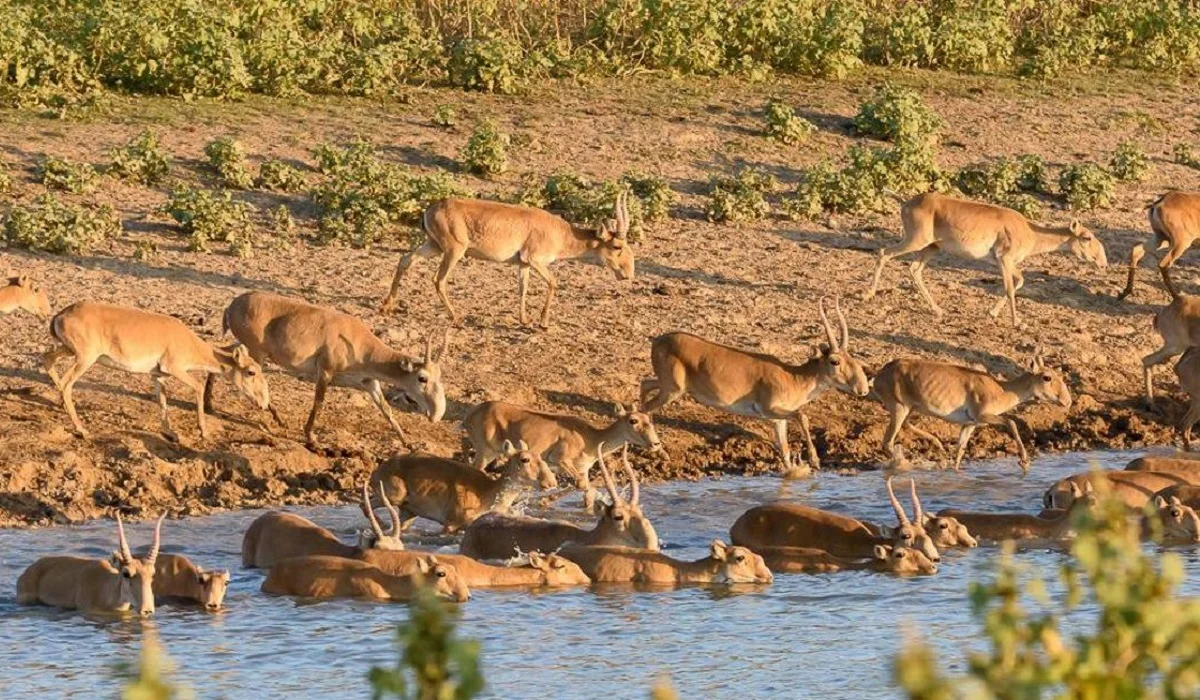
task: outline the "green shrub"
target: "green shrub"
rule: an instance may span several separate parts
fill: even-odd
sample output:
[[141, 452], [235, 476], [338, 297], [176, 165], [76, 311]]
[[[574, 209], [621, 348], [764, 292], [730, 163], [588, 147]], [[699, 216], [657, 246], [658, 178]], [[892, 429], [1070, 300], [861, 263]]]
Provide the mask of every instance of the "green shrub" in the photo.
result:
[[1114, 181], [1111, 174], [1100, 165], [1091, 162], [1068, 166], [1060, 175], [1059, 186], [1062, 196], [1071, 208], [1077, 210], [1087, 210], [1110, 206]]
[[93, 166], [87, 163], [75, 163], [65, 159], [49, 156], [41, 160], [37, 169], [37, 179], [49, 189], [66, 191], [78, 194], [89, 192], [93, 189], [98, 176]]
[[500, 132], [495, 122], [490, 120], [485, 120], [478, 125], [467, 142], [460, 155], [464, 167], [471, 172], [486, 177], [504, 172], [507, 168], [507, 151], [511, 140], [508, 134]]
[[238, 189], [250, 189], [253, 185], [253, 178], [249, 170], [244, 152], [241, 145], [231, 137], [223, 137], [208, 143], [205, 148], [205, 153], [208, 158], [210, 167], [214, 170], [223, 186]]
[[6, 162], [0, 160], [0, 194], [6, 194], [12, 189], [12, 180], [9, 171], [9, 167]]
[[1027, 154], [1017, 157], [1016, 161], [1018, 172], [1017, 188], [1023, 192], [1046, 194], [1050, 194], [1050, 187], [1045, 163], [1042, 157], [1034, 154]]
[[993, 162], [970, 165], [959, 170], [954, 179], [955, 186], [968, 197], [982, 197], [994, 201], [1018, 191], [1022, 182], [1022, 169], [1018, 162], [1001, 157]]
[[791, 219], [813, 218], [825, 212], [857, 215], [881, 208], [886, 196], [908, 195], [931, 190], [945, 190], [948, 184], [937, 164], [932, 145], [910, 142], [902, 142], [889, 149], [873, 148], [858, 143], [848, 151], [849, 163], [839, 170], [826, 160], [806, 170], [794, 193], [783, 200], [782, 209]]
[[1148, 156], [1135, 144], [1127, 141], [1119, 144], [1110, 161], [1109, 168], [1111, 172], [1120, 182], [1137, 182], [1143, 180], [1150, 170], [1151, 166]]
[[1174, 146], [1172, 154], [1174, 163], [1187, 166], [1196, 169], [1200, 169], [1200, 157], [1196, 156], [1191, 145], [1187, 143], [1179, 143]]
[[874, 96], [862, 104], [854, 120], [855, 127], [859, 132], [898, 143], [903, 142], [926, 143], [934, 140], [942, 125], [942, 119], [923, 102], [918, 93], [903, 87], [886, 84], [877, 90]]
[[1011, 193], [1006, 195], [996, 198], [995, 203], [1012, 209], [1020, 213], [1027, 218], [1033, 220], [1041, 218], [1044, 212], [1044, 207], [1042, 201], [1031, 195], [1023, 193]]
[[765, 132], [768, 137], [789, 145], [802, 143], [817, 129], [812, 123], [805, 119], [796, 115], [792, 107], [784, 103], [776, 101], [769, 101], [766, 107], [766, 128]]
[[713, 222], [736, 223], [759, 220], [769, 215], [771, 208], [766, 198], [775, 188], [776, 183], [773, 177], [752, 168], [743, 168], [732, 177], [720, 176], [713, 176], [710, 180], [709, 200], [705, 209], [706, 218]]
[[522, 204], [555, 210], [568, 220], [584, 226], [592, 226], [613, 217], [618, 196], [623, 192], [634, 194], [626, 200], [630, 222], [629, 241], [635, 243], [640, 242], [645, 222], [651, 218], [647, 213], [647, 207], [655, 207], [655, 219], [666, 215], [666, 210], [673, 198], [673, 194], [661, 179], [651, 176], [628, 173], [618, 180], [595, 182], [571, 173], [555, 173], [548, 177], [539, 188], [528, 188], [518, 197]]
[[179, 225], [188, 238], [189, 250], [196, 252], [209, 252], [213, 242], [226, 242], [232, 255], [239, 257], [251, 257], [254, 232], [249, 214], [250, 208], [245, 203], [233, 200], [229, 192], [209, 190], [180, 186], [173, 191], [165, 210]]
[[940, 66], [964, 72], [998, 72], [1009, 65], [1015, 43], [1015, 18], [1010, 18], [1008, 7], [1010, 0], [941, 0], [937, 3], [940, 19], [936, 34], [936, 51], [935, 62]]
[[667, 218], [671, 207], [678, 197], [663, 178], [637, 171], [629, 171], [621, 176], [621, 182], [628, 186], [633, 194], [640, 202], [641, 213], [646, 221], [657, 221]]
[[447, 128], [452, 128], [457, 124], [458, 116], [456, 109], [452, 105], [446, 104], [439, 104], [435, 110], [431, 120], [435, 125]]
[[455, 633], [457, 611], [428, 591], [422, 590], [409, 605], [409, 619], [397, 631], [396, 640], [400, 650], [400, 658], [394, 667], [372, 667], [368, 675], [374, 700], [391, 697], [407, 700], [471, 700], [484, 690], [484, 682], [479, 661], [480, 646], [477, 641], [457, 639]]
[[866, 57], [870, 62], [882, 65], [910, 67], [932, 65], [935, 48], [934, 20], [929, 7], [925, 3], [905, 2], [896, 7], [889, 13], [873, 13], [868, 20], [866, 35]]
[[448, 64], [448, 76], [451, 84], [466, 89], [505, 94], [516, 92], [523, 69], [522, 51], [516, 43], [505, 37], [493, 37], [482, 39], [463, 39], [453, 47]]
[[307, 183], [302, 173], [297, 169], [281, 160], [274, 158], [270, 158], [262, 162], [257, 182], [259, 188], [283, 192], [295, 192], [303, 189]]
[[154, 259], [158, 254], [158, 246], [154, 241], [148, 240], [139, 240], [134, 243], [133, 257], [137, 260], [145, 262]]
[[60, 202], [53, 193], [46, 193], [29, 205], [17, 205], [12, 208], [4, 222], [4, 237], [10, 247], [61, 254], [84, 255], [103, 243], [119, 235], [121, 231], [120, 222], [114, 210], [109, 206], [87, 207]]
[[148, 186], [154, 186], [164, 181], [170, 172], [170, 156], [161, 149], [154, 133], [148, 129], [143, 131], [124, 146], [113, 151], [110, 171], [121, 179], [133, 181]]

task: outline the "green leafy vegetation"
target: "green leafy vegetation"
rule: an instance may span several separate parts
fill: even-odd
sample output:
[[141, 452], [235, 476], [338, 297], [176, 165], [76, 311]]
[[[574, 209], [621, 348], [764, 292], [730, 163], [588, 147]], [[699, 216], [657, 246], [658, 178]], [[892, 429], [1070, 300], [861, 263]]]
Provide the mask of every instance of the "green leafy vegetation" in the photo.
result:
[[839, 168], [827, 160], [805, 170], [795, 191], [783, 200], [782, 207], [784, 213], [792, 219], [814, 218], [824, 213], [860, 214], [879, 209], [887, 198], [933, 190], [944, 190], [949, 186], [936, 161], [933, 146], [904, 141], [890, 148], [878, 148], [857, 144], [847, 151], [848, 164]]
[[1198, 157], [1190, 144], [1186, 143], [1178, 143], [1173, 147], [1172, 158], [1174, 163], [1187, 166], [1196, 169], [1200, 169], [1200, 157]]
[[732, 177], [720, 176], [713, 176], [710, 180], [709, 200], [705, 209], [706, 218], [711, 222], [738, 223], [756, 221], [764, 218], [770, 214], [771, 208], [767, 198], [777, 186], [774, 178], [753, 168], [743, 168]]
[[4, 238], [11, 247], [61, 254], [83, 255], [120, 234], [121, 230], [120, 222], [114, 210], [109, 206], [90, 207], [60, 202], [53, 193], [46, 193], [30, 205], [15, 205], [4, 220], [3, 227]]
[[93, 166], [87, 163], [77, 163], [64, 159], [51, 156], [47, 156], [39, 162], [36, 173], [37, 180], [43, 184], [49, 189], [65, 191], [78, 194], [90, 192], [94, 188], [98, 175]]
[[134, 243], [133, 257], [137, 260], [145, 262], [154, 259], [158, 253], [158, 246], [154, 241], [148, 240], [139, 240]]
[[1059, 186], [1063, 198], [1073, 210], [1088, 210], [1110, 206], [1115, 178], [1105, 168], [1095, 163], [1071, 164], [1060, 173]]
[[1032, 193], [1044, 194], [1047, 190], [1045, 162], [1037, 155], [1023, 155], [1013, 159], [1001, 158], [988, 162], [966, 166], [955, 173], [954, 184], [965, 196], [981, 199], [1016, 210], [1028, 218], [1038, 218], [1043, 212], [1043, 205]]
[[640, 242], [646, 222], [666, 218], [670, 205], [675, 201], [675, 194], [663, 179], [647, 174], [630, 171], [617, 180], [596, 182], [572, 173], [557, 173], [548, 177], [541, 185], [524, 189], [517, 198], [524, 204], [557, 211], [570, 221], [583, 225], [593, 225], [613, 217], [618, 196], [623, 192], [633, 194], [627, 201], [630, 223], [629, 240], [635, 243]]
[[124, 682], [120, 697], [124, 700], [184, 700], [195, 697], [189, 689], [180, 686], [170, 677], [174, 670], [174, 664], [161, 648], [155, 634], [148, 634], [143, 641], [139, 660], [136, 665], [123, 663], [117, 667], [117, 674]]
[[1116, 179], [1123, 182], [1138, 182], [1144, 179], [1151, 169], [1150, 160], [1143, 150], [1133, 143], [1127, 141], [1119, 144], [1110, 160], [1109, 170]]
[[791, 145], [801, 143], [817, 130], [814, 124], [803, 118], [796, 115], [793, 108], [785, 103], [773, 100], [767, 103], [765, 116], [766, 124], [765, 134], [769, 137], [782, 143]]
[[171, 158], [160, 146], [154, 133], [148, 129], [143, 131], [124, 146], [113, 151], [109, 172], [120, 178], [149, 186], [153, 186], [162, 183], [169, 174]]
[[[915, 639], [895, 658], [895, 679], [911, 699], [938, 700], [963, 697], [996, 698], [1193, 698], [1200, 690], [1200, 602], [1177, 595], [1184, 577], [1182, 560], [1172, 552], [1148, 554], [1141, 546], [1139, 524], [1127, 516], [1124, 502], [1102, 491], [1096, 509], [1079, 513], [1074, 528], [1078, 534], [1070, 547], [1070, 560], [1061, 567], [1059, 578], [1066, 592], [1056, 601], [1049, 598], [1045, 581], [1030, 567], [1014, 563], [1011, 547], [1006, 548], [991, 582], [972, 584], [969, 595], [972, 610], [981, 623], [989, 651], [968, 654], [967, 679], [949, 678], [942, 672], [931, 648]], [[1061, 628], [1062, 614], [1085, 606], [1096, 611], [1093, 627], [1068, 636]]]
[[286, 205], [281, 204], [271, 210], [269, 217], [269, 223], [271, 231], [280, 247], [289, 248], [297, 235], [297, 225], [289, 209]]
[[450, 129], [458, 124], [458, 115], [457, 111], [452, 105], [446, 104], [441, 104], [436, 107], [431, 120], [435, 125]]
[[307, 184], [303, 174], [296, 168], [276, 158], [270, 158], [262, 162], [257, 182], [258, 188], [283, 192], [295, 192], [304, 189]]
[[475, 129], [461, 152], [460, 157], [465, 168], [471, 172], [483, 176], [491, 176], [507, 171], [507, 154], [511, 141], [510, 136], [500, 131], [496, 123], [491, 120], [484, 120]]
[[6, 194], [12, 189], [12, 180], [8, 164], [4, 161], [0, 159], [0, 194]]
[[374, 700], [392, 697], [402, 700], [468, 700], [480, 694], [485, 686], [479, 660], [480, 645], [476, 640], [459, 640], [455, 634], [457, 611], [428, 591], [423, 591], [409, 604], [409, 620], [400, 626], [396, 636], [401, 656], [394, 667], [373, 667], [368, 674]]
[[248, 189], [253, 186], [254, 181], [248, 167], [245, 154], [241, 145], [231, 137], [223, 137], [207, 143], [204, 150], [210, 166], [216, 173], [223, 187], [238, 189]]
[[188, 238], [188, 249], [195, 252], [210, 252], [213, 242], [227, 243], [231, 254], [243, 258], [252, 256], [254, 231], [249, 214], [250, 208], [245, 203], [233, 200], [229, 192], [217, 191], [180, 186], [173, 191], [165, 210], [179, 225]]
[[943, 124], [941, 118], [931, 109], [925, 105], [919, 94], [912, 90], [892, 85], [885, 85], [878, 89], [873, 97], [862, 104], [854, 120], [855, 127], [859, 132], [898, 143], [925, 144], [934, 141]]

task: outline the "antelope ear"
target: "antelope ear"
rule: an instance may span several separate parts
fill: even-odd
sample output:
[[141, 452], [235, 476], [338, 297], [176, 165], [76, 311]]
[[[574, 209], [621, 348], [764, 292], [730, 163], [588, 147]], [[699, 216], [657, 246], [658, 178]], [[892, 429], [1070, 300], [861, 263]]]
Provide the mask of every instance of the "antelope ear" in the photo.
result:
[[628, 415], [628, 411], [625, 405], [619, 402], [614, 403], [614, 408], [615, 414], [619, 417], [623, 417]]
[[876, 559], [882, 559], [886, 560], [891, 552], [892, 548], [878, 543], [873, 550]]
[[530, 552], [528, 555], [528, 561], [530, 566], [536, 569], [544, 571], [549, 570], [549, 564], [547, 560], [540, 552], [535, 550]]
[[1172, 496], [1169, 501], [1169, 504], [1175, 506], [1181, 506], [1182, 502], [1180, 498], [1176, 496]]
[[[1073, 498], [1077, 498], [1083, 495], [1084, 492], [1077, 482], [1068, 482], [1069, 486], [1069, 493]], [[1090, 482], [1087, 483], [1090, 485]]]
[[597, 227], [595, 235], [596, 239], [601, 242], [607, 242], [613, 239], [613, 234], [606, 223], [602, 223]]
[[600, 517], [605, 517], [609, 505], [600, 499], [596, 499], [592, 505], [592, 511], [595, 516]]
[[1092, 483], [1089, 481], [1084, 484], [1083, 490], [1083, 494], [1091, 494], [1095, 492], [1095, 489]]
[[713, 559], [720, 561], [725, 561], [727, 556], [727, 548], [723, 541], [719, 539], [714, 539], [710, 546], [710, 554]]
[[530, 449], [529, 444], [524, 440], [522, 439], [518, 441], [516, 447], [521, 451], [529, 451]]
[[513, 444], [510, 440], [505, 440], [501, 447], [501, 451], [505, 454], [503, 455], [510, 457], [516, 454], [519, 450]]
[[437, 564], [436, 558], [432, 556], [426, 556], [417, 558], [417, 564], [419, 571], [423, 574], [428, 574], [434, 569]]
[[27, 274], [22, 274], [17, 277], [16, 282], [16, 286], [28, 288], [32, 286], [30, 278]]
[[1069, 225], [1069, 229], [1073, 235], [1079, 236], [1083, 231], [1084, 227], [1079, 219], [1072, 219]]
[[252, 360], [246, 347], [241, 344], [237, 344], [232, 349], [230, 353], [235, 366], [243, 370], [251, 365]]
[[1162, 508], [1166, 507], [1168, 503], [1166, 499], [1161, 496], [1156, 495], [1153, 502], [1156, 508]]

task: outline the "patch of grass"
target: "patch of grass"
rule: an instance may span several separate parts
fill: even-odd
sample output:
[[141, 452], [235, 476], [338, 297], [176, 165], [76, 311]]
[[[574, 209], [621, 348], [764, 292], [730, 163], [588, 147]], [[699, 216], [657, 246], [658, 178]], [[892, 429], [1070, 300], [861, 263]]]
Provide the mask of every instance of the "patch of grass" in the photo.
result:
[[148, 186], [154, 186], [163, 182], [169, 174], [171, 158], [160, 146], [154, 133], [148, 129], [143, 131], [122, 147], [113, 151], [109, 171], [121, 179], [139, 183]]
[[1141, 182], [1151, 170], [1151, 163], [1145, 152], [1134, 143], [1126, 141], [1119, 144], [1112, 156], [1109, 163], [1109, 170], [1120, 182]]
[[154, 241], [146, 240], [139, 240], [135, 242], [133, 256], [136, 260], [145, 262], [152, 260], [158, 256], [158, 246]]
[[236, 189], [250, 189], [255, 182], [249, 170], [244, 151], [240, 143], [231, 137], [223, 137], [207, 143], [204, 151], [209, 161], [209, 165], [215, 172], [224, 187]]
[[53, 193], [45, 193], [32, 204], [14, 206], [4, 221], [3, 230], [5, 239], [10, 247], [60, 254], [83, 255], [120, 234], [121, 226], [116, 212], [109, 206], [90, 207], [60, 202]]
[[753, 168], [744, 168], [731, 177], [723, 176], [713, 176], [710, 180], [709, 200], [705, 208], [705, 216], [709, 221], [724, 223], [740, 223], [760, 220], [770, 215], [771, 207], [766, 197], [772, 193], [777, 184], [773, 177]]
[[37, 180], [43, 184], [49, 189], [65, 191], [77, 194], [89, 193], [94, 188], [98, 175], [93, 166], [87, 163], [77, 163], [64, 159], [51, 156], [47, 156], [39, 162], [37, 170]]
[[208, 190], [184, 186], [179, 186], [173, 192], [164, 210], [180, 225], [181, 230], [188, 236], [188, 249], [195, 252], [211, 252], [211, 243], [218, 242], [227, 243], [231, 254], [244, 258], [252, 256], [253, 250], [254, 228], [250, 219], [250, 207], [244, 203], [233, 200], [229, 192]]
[[766, 122], [765, 133], [768, 137], [785, 144], [792, 145], [801, 143], [817, 130], [816, 126], [807, 120], [796, 115], [793, 108], [785, 103], [773, 100], [766, 105], [765, 118]]
[[304, 189], [307, 183], [303, 173], [296, 168], [276, 158], [269, 158], [261, 163], [257, 184], [258, 188], [282, 192], [295, 192]]
[[509, 135], [501, 132], [493, 120], [485, 120], [477, 126], [460, 154], [460, 159], [467, 170], [480, 176], [489, 177], [499, 174], [507, 170], [508, 150], [511, 140]]
[[1072, 210], [1088, 210], [1110, 206], [1114, 182], [1113, 176], [1102, 166], [1090, 162], [1068, 166], [1061, 172], [1059, 180], [1059, 186], [1062, 196]]
[[1200, 157], [1197, 156], [1190, 143], [1179, 143], [1174, 146], [1172, 153], [1172, 158], [1174, 163], [1196, 169], [1200, 169]]

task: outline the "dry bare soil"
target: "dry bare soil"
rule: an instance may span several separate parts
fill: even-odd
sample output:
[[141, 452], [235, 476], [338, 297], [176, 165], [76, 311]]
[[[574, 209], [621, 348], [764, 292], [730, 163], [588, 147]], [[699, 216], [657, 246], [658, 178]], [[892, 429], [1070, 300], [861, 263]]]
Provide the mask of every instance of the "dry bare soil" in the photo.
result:
[[[511, 266], [467, 261], [452, 280], [451, 295], [467, 318], [454, 332], [445, 367], [450, 408], [438, 425], [408, 412], [398, 415], [406, 431], [441, 455], [459, 452], [458, 418], [480, 400], [500, 398], [611, 422], [613, 402], [634, 400], [639, 380], [649, 374], [649, 340], [679, 328], [727, 343], [802, 362], [820, 340], [816, 301], [822, 294], [845, 297], [855, 350], [873, 370], [896, 356], [940, 357], [1012, 374], [1037, 342], [1065, 372], [1076, 401], [1071, 410], [1036, 405], [1017, 412], [1033, 451], [1170, 443], [1177, 402], [1165, 402], [1163, 416], [1144, 412], [1138, 401], [1141, 356], [1156, 347], [1149, 314], [1168, 299], [1151, 268], [1141, 271], [1139, 291], [1126, 302], [1116, 300], [1130, 247], [1146, 236], [1145, 205], [1167, 187], [1200, 189], [1200, 172], [1168, 162], [1177, 141], [1199, 142], [1200, 106], [1189, 89], [1137, 74], [1035, 85], [1010, 80], [876, 72], [852, 82], [638, 79], [588, 84], [551, 84], [515, 98], [418, 89], [402, 101], [253, 99], [230, 104], [119, 97], [75, 120], [51, 121], [25, 112], [0, 112], [0, 148], [17, 170], [16, 202], [28, 202], [43, 191], [32, 172], [42, 153], [103, 164], [107, 153], [149, 125], [175, 157], [174, 177], [204, 183], [203, 146], [213, 138], [232, 133], [257, 161], [273, 155], [311, 168], [313, 146], [367, 136], [385, 158], [419, 169], [457, 169], [457, 155], [477, 118], [491, 117], [516, 137], [510, 172], [490, 181], [458, 176], [480, 194], [510, 195], [527, 182], [561, 170], [607, 179], [634, 168], [663, 176], [681, 196], [669, 220], [653, 226], [637, 249], [638, 277], [620, 284], [602, 267], [571, 263], [555, 266], [561, 285], [552, 329], [523, 329], [515, 317], [517, 271]], [[202, 513], [221, 508], [346, 501], [368, 468], [400, 447], [365, 395], [334, 389], [319, 425], [320, 436], [339, 453], [314, 455], [301, 444], [300, 430], [312, 400], [312, 384], [274, 371], [269, 376], [275, 402], [290, 426], [272, 439], [257, 427], [258, 416], [222, 382], [215, 401], [225, 413], [209, 441], [199, 440], [190, 395], [176, 386], [171, 408], [182, 445], [162, 439], [149, 379], [95, 367], [77, 386], [77, 403], [93, 437], [76, 439], [38, 358], [50, 344], [45, 322], [16, 314], [2, 319], [6, 337], [0, 351], [0, 525], [14, 526], [82, 520], [120, 509], [130, 515]], [[702, 216], [708, 177], [747, 165], [763, 167], [790, 188], [802, 167], [843, 153], [857, 139], [850, 121], [858, 106], [884, 78], [915, 86], [947, 122], [939, 163], [947, 169], [997, 156], [1039, 153], [1056, 167], [1086, 159], [1105, 162], [1118, 142], [1132, 139], [1152, 155], [1154, 170], [1144, 183], [1119, 186], [1113, 208], [1081, 215], [1108, 246], [1109, 268], [1103, 272], [1059, 253], [1027, 263], [1020, 329], [986, 315], [1001, 286], [994, 267], [937, 257], [925, 277], [948, 313], [938, 322], [921, 305], [902, 262], [887, 267], [881, 294], [870, 303], [858, 302], [879, 248], [900, 233], [896, 208], [863, 218], [798, 223], [778, 218], [747, 226], [711, 225]], [[160, 209], [169, 190], [130, 186], [107, 176], [90, 199], [119, 209], [124, 237], [87, 258], [0, 251], [0, 265], [29, 273], [46, 286], [56, 309], [79, 299], [104, 300], [174, 314], [210, 340], [219, 341], [222, 310], [235, 295], [252, 288], [301, 297], [358, 315], [395, 347], [416, 354], [425, 331], [447, 325], [429, 282], [434, 264], [419, 262], [404, 287], [405, 312], [387, 318], [376, 311], [405, 243], [368, 250], [298, 246], [286, 251], [264, 246], [251, 260], [191, 252]], [[665, 462], [638, 455], [636, 465], [651, 479], [775, 469], [765, 424], [726, 416], [686, 401], [667, 407], [656, 420], [672, 457]], [[809, 409], [826, 468], [876, 469], [886, 415], [869, 401], [828, 393]], [[769, 96], [787, 100], [821, 129], [804, 146], [781, 146], [761, 136], [762, 106]], [[313, 227], [314, 210], [306, 195], [237, 194], [265, 212], [283, 202], [305, 227]], [[1007, 435], [983, 429], [971, 445], [974, 458], [1013, 455]], [[460, 127], [439, 129], [429, 117], [444, 102], [458, 107]], [[132, 255], [138, 241], [154, 241], [160, 252], [145, 262]], [[1178, 269], [1185, 289], [1195, 288], [1193, 262], [1186, 257]], [[921, 425], [952, 441], [955, 428], [925, 420]], [[1051, 207], [1046, 220], [1063, 223], [1071, 214]], [[904, 436], [910, 455], [934, 456]]]

